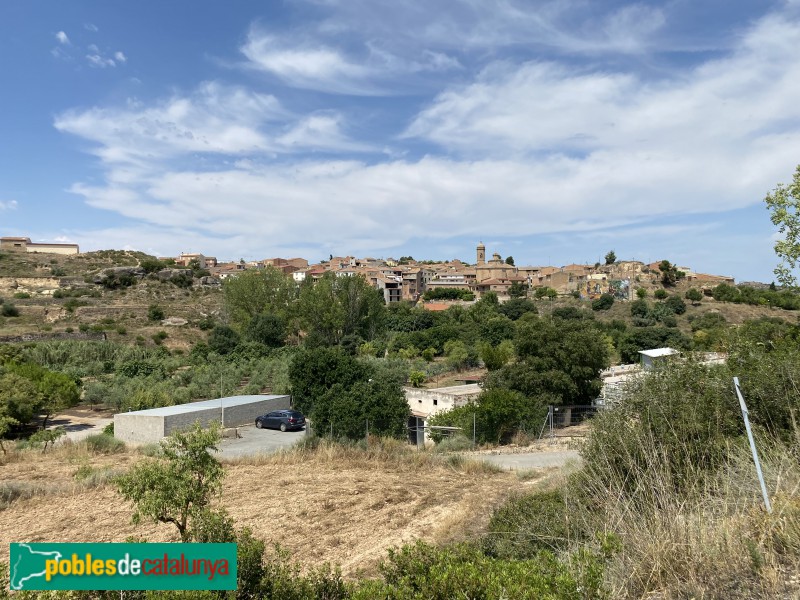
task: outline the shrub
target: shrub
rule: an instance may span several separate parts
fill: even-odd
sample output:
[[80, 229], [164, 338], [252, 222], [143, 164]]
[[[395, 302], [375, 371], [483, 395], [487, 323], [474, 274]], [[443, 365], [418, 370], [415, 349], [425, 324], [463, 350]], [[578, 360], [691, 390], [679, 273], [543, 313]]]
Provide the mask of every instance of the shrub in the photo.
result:
[[80, 300], [74, 298], [70, 298], [62, 305], [67, 312], [72, 313], [74, 312], [76, 308], [88, 305], [88, 302]]
[[492, 515], [483, 547], [487, 555], [499, 558], [512, 559], [525, 559], [534, 558], [541, 550], [562, 551], [568, 548], [570, 544], [583, 536], [583, 532], [577, 531], [576, 525], [570, 523], [568, 511], [564, 496], [564, 490], [557, 489], [549, 491], [513, 496]]
[[168, 338], [168, 334], [164, 331], [162, 330], [151, 336], [154, 342], [158, 345], [160, 345], [164, 340]]
[[214, 318], [210, 316], [206, 316], [198, 322], [198, 328], [204, 331], [211, 330], [215, 326], [215, 322]]
[[126, 445], [122, 441], [116, 438], [111, 435], [107, 435], [104, 430], [104, 433], [91, 435], [86, 438], [86, 443], [89, 450], [94, 453], [101, 454], [112, 454], [124, 451]]
[[152, 304], [148, 307], [147, 316], [148, 320], [154, 322], [160, 321], [165, 318], [165, 314], [162, 308], [156, 304]]
[[409, 381], [413, 387], [418, 388], [422, 386], [425, 381], [426, 377], [424, 372], [418, 371], [412, 371], [409, 375]]
[[667, 294], [666, 290], [662, 289], [657, 289], [654, 293], [654, 297], [659, 300], [662, 300], [666, 298], [668, 294]]
[[593, 310], [597, 311], [610, 309], [614, 302], [614, 298], [612, 294], [605, 293], [595, 300], [591, 304]]
[[677, 295], [672, 295], [663, 303], [677, 315], [685, 314], [686, 310], [686, 305], [684, 301]]
[[15, 305], [11, 303], [3, 303], [0, 309], [0, 315], [7, 317], [15, 317], [19, 316], [19, 311]]
[[16, 292], [18, 293], [14, 293], [13, 297], [16, 299], [27, 299], [31, 298], [31, 294], [26, 292]]

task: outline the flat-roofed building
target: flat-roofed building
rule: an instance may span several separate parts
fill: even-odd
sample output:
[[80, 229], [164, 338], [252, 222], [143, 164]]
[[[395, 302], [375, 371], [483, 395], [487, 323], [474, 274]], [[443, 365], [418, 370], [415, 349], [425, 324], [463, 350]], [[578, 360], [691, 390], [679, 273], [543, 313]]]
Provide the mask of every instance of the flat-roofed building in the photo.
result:
[[4, 250], [31, 253], [45, 253], [69, 255], [79, 254], [79, 247], [77, 244], [57, 243], [41, 243], [33, 242], [27, 237], [2, 237], [0, 240], [0, 249]]
[[144, 410], [121, 413], [114, 416], [114, 436], [127, 443], [141, 444], [156, 443], [173, 432], [191, 427], [196, 421], [206, 428], [212, 421], [222, 422], [224, 428], [240, 426], [253, 423], [256, 417], [272, 411], [291, 408], [291, 395], [245, 395], [228, 397]]

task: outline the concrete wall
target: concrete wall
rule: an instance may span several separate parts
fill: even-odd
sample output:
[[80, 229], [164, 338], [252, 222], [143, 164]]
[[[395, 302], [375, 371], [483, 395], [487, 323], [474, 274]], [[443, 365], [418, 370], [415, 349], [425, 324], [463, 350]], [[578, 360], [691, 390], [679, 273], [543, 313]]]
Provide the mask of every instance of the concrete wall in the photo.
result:
[[[254, 424], [256, 417], [272, 411], [291, 408], [291, 396], [285, 395], [275, 398], [262, 400], [257, 402], [239, 405], [225, 408], [224, 415], [224, 427], [232, 427]], [[219, 418], [218, 412], [216, 417]]]
[[[207, 426], [213, 421], [220, 421], [221, 411], [219, 406], [208, 406], [208, 402], [190, 403], [159, 415], [158, 409], [116, 414], [114, 418], [114, 436], [127, 443], [140, 444], [157, 443], [163, 438], [178, 430], [189, 428], [198, 420], [203, 427]], [[290, 408], [291, 400], [289, 394], [225, 407], [224, 412], [224, 428], [254, 424], [256, 417], [275, 410]], [[192, 404], [199, 404], [195, 409]]]
[[452, 386], [438, 389], [404, 388], [405, 396], [411, 411], [417, 414], [425, 414], [431, 416], [444, 411], [467, 404], [469, 401], [477, 398], [481, 390], [477, 384], [469, 384], [462, 386]]
[[41, 243], [36, 243], [32, 244], [28, 244], [25, 250], [29, 253], [46, 253], [50, 254], [73, 255], [79, 254], [79, 246], [75, 245], [49, 244]]

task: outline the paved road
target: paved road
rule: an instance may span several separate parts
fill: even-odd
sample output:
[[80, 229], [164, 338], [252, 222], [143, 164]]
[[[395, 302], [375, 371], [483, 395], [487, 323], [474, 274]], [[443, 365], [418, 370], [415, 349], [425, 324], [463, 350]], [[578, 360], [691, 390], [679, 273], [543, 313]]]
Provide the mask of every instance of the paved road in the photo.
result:
[[253, 425], [237, 428], [242, 438], [226, 438], [222, 440], [218, 454], [221, 458], [234, 458], [262, 454], [269, 454], [290, 447], [305, 436], [306, 430], [282, 432], [278, 430], [266, 429], [258, 429]]
[[483, 460], [502, 467], [509, 470], [521, 470], [539, 468], [559, 467], [564, 466], [568, 461], [579, 461], [579, 453], [574, 450], [561, 450], [563, 451], [497, 454], [471, 455], [468, 458], [476, 460]]

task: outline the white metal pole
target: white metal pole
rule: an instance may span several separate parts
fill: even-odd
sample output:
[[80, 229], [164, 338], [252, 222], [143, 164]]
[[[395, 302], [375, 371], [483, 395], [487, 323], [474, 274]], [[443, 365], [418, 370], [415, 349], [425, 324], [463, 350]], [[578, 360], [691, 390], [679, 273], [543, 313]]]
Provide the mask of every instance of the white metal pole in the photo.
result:
[[735, 391], [739, 401], [754, 461], [764, 500], [765, 506], [768, 513], [771, 513], [771, 505], [768, 493], [762, 471], [761, 466], [748, 417], [748, 410], [741, 392], [738, 377], [733, 378]]

